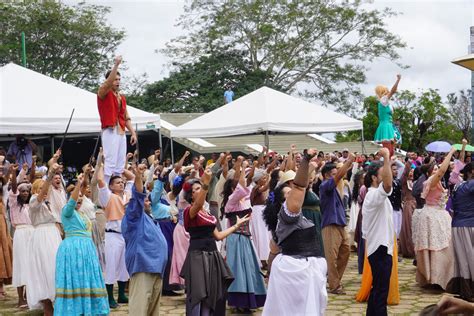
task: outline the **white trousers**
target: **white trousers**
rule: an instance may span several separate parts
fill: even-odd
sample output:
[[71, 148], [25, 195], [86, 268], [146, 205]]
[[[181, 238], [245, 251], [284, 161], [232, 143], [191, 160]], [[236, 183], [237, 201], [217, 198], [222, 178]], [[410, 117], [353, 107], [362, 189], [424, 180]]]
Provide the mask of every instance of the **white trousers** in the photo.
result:
[[106, 232], [105, 235], [105, 284], [114, 284], [118, 281], [125, 282], [129, 280], [129, 275], [126, 267], [125, 258], [125, 243], [124, 239], [122, 235], [118, 233]]
[[402, 210], [398, 210], [400, 211], [393, 211], [393, 220], [394, 228], [396, 235], [397, 239], [398, 239], [401, 231], [402, 221]]
[[125, 165], [126, 157], [127, 146], [126, 141], [126, 134], [120, 135], [116, 126], [114, 129], [108, 128], [102, 130], [102, 142], [103, 152], [105, 157], [104, 170], [104, 174], [109, 180], [112, 175], [118, 175], [122, 174]]

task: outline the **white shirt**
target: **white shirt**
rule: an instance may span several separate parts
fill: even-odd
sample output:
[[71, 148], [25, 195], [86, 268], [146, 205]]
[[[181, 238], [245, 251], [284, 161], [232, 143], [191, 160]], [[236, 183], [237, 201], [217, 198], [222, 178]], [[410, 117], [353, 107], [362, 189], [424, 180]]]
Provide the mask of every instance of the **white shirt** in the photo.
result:
[[375, 252], [380, 246], [386, 246], [388, 255], [393, 255], [393, 251], [395, 234], [393, 222], [393, 211], [392, 206], [388, 198], [392, 192], [386, 193], [383, 187], [383, 183], [381, 183], [378, 188], [370, 187], [365, 197], [362, 209], [363, 220], [362, 221], [362, 233], [363, 237], [366, 241], [367, 252], [367, 256], [369, 256]]

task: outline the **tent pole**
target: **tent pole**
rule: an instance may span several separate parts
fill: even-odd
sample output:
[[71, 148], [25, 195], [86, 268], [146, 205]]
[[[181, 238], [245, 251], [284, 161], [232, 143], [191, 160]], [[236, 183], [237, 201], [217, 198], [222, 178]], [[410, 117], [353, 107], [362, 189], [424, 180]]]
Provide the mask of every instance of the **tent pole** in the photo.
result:
[[362, 153], [365, 154], [366, 152], [365, 147], [364, 132], [364, 128], [362, 125], [361, 135], [362, 149]]
[[157, 129], [157, 131], [159, 139], [159, 146], [161, 150], [162, 148], [162, 137], [161, 130], [159, 129]]
[[268, 130], [266, 131], [265, 132], [265, 136], [264, 143], [266, 148], [269, 149], [269, 134]]
[[55, 148], [54, 136], [51, 136], [51, 156], [54, 156], [55, 150], [54, 146]]
[[173, 143], [173, 139], [174, 138], [170, 137], [170, 141], [171, 153], [171, 157], [172, 165], [174, 165], [174, 154]]

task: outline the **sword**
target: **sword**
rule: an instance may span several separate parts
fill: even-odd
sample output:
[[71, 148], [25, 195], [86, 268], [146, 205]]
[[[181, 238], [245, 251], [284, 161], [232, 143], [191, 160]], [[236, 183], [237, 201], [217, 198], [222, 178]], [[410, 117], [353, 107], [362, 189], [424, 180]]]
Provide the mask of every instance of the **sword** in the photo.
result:
[[95, 145], [94, 149], [90, 157], [89, 161], [89, 165], [92, 167], [93, 160], [95, 159], [95, 154], [97, 150], [101, 134], [101, 132], [99, 132]]
[[74, 114], [75, 108], [73, 108], [72, 112], [69, 119], [68, 123], [63, 136], [59, 149], [62, 149], [66, 136], [68, 132], [69, 127], [73, 116]]
[[139, 149], [138, 132], [138, 125], [137, 122], [135, 127], [136, 137], [136, 145], [135, 143], [136, 149], [134, 155], [133, 163], [137, 164], [137, 167], [139, 163], [140, 165], [139, 156]]

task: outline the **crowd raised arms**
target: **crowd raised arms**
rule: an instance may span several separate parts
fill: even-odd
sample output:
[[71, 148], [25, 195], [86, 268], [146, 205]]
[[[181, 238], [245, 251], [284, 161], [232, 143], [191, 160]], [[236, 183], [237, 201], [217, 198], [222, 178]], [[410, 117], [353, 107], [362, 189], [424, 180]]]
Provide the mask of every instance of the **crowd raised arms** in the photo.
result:
[[[113, 67], [98, 90], [97, 99], [102, 126], [102, 144], [94, 166], [91, 162], [77, 169], [83, 171], [67, 184], [64, 178], [63, 150], [59, 148], [45, 166], [37, 165], [33, 150], [22, 164], [1, 154], [2, 184], [0, 209], [0, 247], [13, 249], [13, 257], [0, 250], [0, 296], [10, 277], [18, 291], [18, 307], [34, 309], [43, 308], [45, 315], [108, 314], [120, 304], [128, 304], [130, 315], [158, 315], [162, 297], [185, 295], [186, 315], [225, 315], [228, 308], [247, 313], [263, 308], [263, 315], [324, 315], [328, 304], [328, 295], [347, 295], [342, 281], [352, 251], [356, 251], [362, 283], [356, 298], [359, 302], [368, 301], [367, 315], [387, 315], [387, 305], [400, 303], [397, 263], [401, 257], [415, 261], [419, 286], [434, 284], [467, 300], [472, 300], [472, 278], [462, 266], [474, 264], [464, 235], [474, 236], [474, 196], [474, 167], [465, 139], [459, 152], [453, 148], [447, 153], [408, 153], [404, 156], [393, 151], [393, 143], [382, 137], [380, 150], [370, 155], [353, 153], [346, 148], [332, 152], [320, 152], [315, 148], [298, 148], [294, 145], [280, 155], [264, 147], [256, 158], [229, 152], [215, 153], [207, 162], [204, 156], [186, 150], [174, 165], [165, 165], [162, 148], [140, 148], [140, 152], [150, 152], [149, 159], [139, 162], [136, 153], [126, 153], [126, 130], [132, 134], [132, 145], [138, 142], [126, 106], [126, 100], [119, 90], [121, 56], [116, 56]], [[379, 111], [391, 122], [391, 110], [386, 105], [396, 92], [401, 75], [391, 89], [378, 87]], [[472, 310], [472, 305], [455, 299], [443, 298], [438, 305], [440, 313]]]

